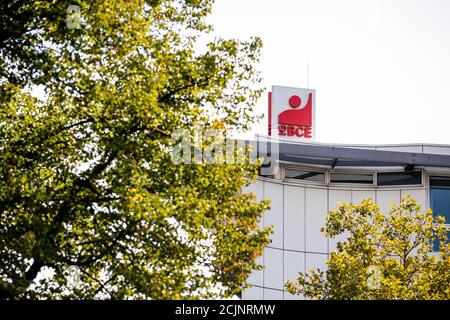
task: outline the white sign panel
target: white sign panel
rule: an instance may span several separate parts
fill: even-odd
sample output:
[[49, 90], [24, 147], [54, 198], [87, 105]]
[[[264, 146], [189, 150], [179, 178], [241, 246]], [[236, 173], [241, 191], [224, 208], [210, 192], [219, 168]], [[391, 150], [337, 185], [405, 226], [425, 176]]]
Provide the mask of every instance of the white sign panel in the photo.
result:
[[307, 141], [311, 142], [315, 140], [315, 90], [311, 89], [307, 89], [277, 86], [273, 86], [272, 91], [269, 95], [269, 135], [273, 137], [285, 140], [300, 141]]

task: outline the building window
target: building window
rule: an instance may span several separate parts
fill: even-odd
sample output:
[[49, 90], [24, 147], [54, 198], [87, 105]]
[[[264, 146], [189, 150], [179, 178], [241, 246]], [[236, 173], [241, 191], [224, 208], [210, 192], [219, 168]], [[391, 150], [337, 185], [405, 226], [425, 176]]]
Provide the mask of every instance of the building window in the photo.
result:
[[331, 183], [339, 183], [360, 184], [373, 184], [373, 175], [371, 174], [353, 174], [335, 173], [331, 173]]
[[290, 179], [295, 179], [311, 181], [320, 182], [325, 182], [325, 173], [321, 172], [315, 172], [307, 171], [292, 169], [285, 169], [285, 178]]
[[411, 172], [386, 172], [378, 173], [377, 178], [377, 182], [379, 186], [407, 185], [422, 185], [422, 171], [413, 171]]
[[[439, 215], [444, 217], [446, 225], [450, 225], [450, 177], [430, 176], [430, 205], [434, 216]], [[437, 238], [434, 243], [433, 250], [438, 252], [438, 243]]]

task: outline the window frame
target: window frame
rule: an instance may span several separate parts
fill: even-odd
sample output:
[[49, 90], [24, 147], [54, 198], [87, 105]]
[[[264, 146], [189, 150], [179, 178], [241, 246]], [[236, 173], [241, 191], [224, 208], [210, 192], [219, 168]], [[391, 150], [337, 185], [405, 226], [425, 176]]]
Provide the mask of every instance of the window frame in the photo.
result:
[[[347, 186], [350, 187], [356, 187], [365, 188], [369, 187], [372, 188], [376, 188], [376, 178], [377, 172], [373, 170], [369, 171], [370, 170], [350, 170], [352, 171], [341, 169], [335, 169], [331, 170], [328, 170], [329, 177], [328, 184], [326, 184], [330, 186], [343, 187]], [[331, 175], [333, 174], [338, 174], [359, 175], [372, 175], [372, 183], [362, 183], [342, 182], [332, 182], [331, 179]]]
[[[379, 185], [378, 182], [378, 173], [401, 173], [405, 172], [398, 169], [399, 168], [387, 170], [366, 169], [356, 170], [354, 169], [348, 170], [340, 168], [338, 169], [331, 169], [327, 167], [315, 166], [306, 166], [291, 164], [282, 164], [281, 181], [292, 183], [302, 183], [314, 185], [324, 186], [358, 188], [363, 189], [367, 188], [380, 189], [401, 189], [422, 188], [427, 187], [427, 176], [425, 171], [422, 167], [413, 171], [416, 172], [420, 172], [421, 184]], [[371, 183], [331, 182], [331, 175], [336, 173], [352, 175], [353, 174], [357, 175], [360, 174], [373, 176], [373, 182]], [[325, 181], [314, 181], [290, 178], [286, 178], [286, 170], [295, 170], [311, 172], [323, 173], [325, 177]]]
[[421, 172], [420, 176], [421, 182], [420, 184], [404, 184], [384, 185], [380, 185], [378, 179], [378, 174], [389, 173], [402, 173], [407, 171], [393, 170], [376, 170], [375, 172], [375, 176], [376, 182], [375, 187], [381, 189], [387, 189], [394, 188], [396, 189], [401, 188], [401, 189], [405, 188], [409, 188], [426, 187], [425, 183], [426, 179], [425, 172], [426, 171], [421, 168], [419, 169], [414, 170], [411, 172]]
[[[303, 166], [289, 165], [283, 165], [282, 176], [282, 177], [281, 181], [285, 182], [294, 183], [302, 183], [311, 185], [322, 186], [326, 186], [328, 185], [328, 181], [327, 170], [325, 169], [307, 167]], [[286, 170], [296, 170], [310, 172], [318, 173], [322, 173], [324, 176], [324, 181], [315, 181], [302, 179], [288, 178], [286, 176]]]
[[[433, 176], [440, 177], [449, 178], [450, 180], [450, 173], [434, 171], [427, 171], [426, 176], [426, 181], [427, 183], [426, 187], [428, 192], [427, 193], [427, 200], [428, 208], [432, 209], [431, 204], [431, 187], [432, 189], [431, 183], [431, 179]], [[446, 221], [445, 226], [449, 228], [450, 228], [450, 221]], [[434, 244], [431, 252], [436, 253], [440, 251], [434, 251]], [[434, 212], [433, 213], [433, 217], [435, 217]]]

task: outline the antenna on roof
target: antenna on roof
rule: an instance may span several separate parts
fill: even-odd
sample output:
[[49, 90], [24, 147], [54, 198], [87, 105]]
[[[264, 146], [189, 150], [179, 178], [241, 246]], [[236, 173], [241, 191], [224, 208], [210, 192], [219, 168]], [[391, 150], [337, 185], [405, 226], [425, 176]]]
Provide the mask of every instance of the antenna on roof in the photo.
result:
[[307, 89], [309, 89], [309, 79], [310, 75], [309, 66], [309, 61], [307, 64]]

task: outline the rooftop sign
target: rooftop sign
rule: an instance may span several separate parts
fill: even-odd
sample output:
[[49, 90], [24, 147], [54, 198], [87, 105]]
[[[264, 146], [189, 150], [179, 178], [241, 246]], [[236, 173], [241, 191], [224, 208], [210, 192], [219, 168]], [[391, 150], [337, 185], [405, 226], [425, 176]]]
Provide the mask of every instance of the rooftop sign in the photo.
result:
[[269, 136], [271, 136], [285, 140], [300, 141], [315, 141], [315, 90], [289, 87], [273, 86], [272, 90], [269, 94]]

